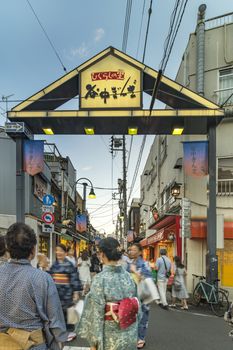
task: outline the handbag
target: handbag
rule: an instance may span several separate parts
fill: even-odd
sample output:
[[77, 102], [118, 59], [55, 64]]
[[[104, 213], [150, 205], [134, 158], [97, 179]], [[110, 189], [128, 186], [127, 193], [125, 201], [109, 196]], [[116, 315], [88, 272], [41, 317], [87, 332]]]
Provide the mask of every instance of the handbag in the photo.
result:
[[149, 278], [142, 279], [138, 284], [138, 293], [139, 297], [143, 304], [149, 304], [156, 300], [159, 300], [160, 298], [157, 287], [154, 282], [152, 278], [149, 277]]
[[171, 271], [167, 269], [167, 266], [164, 258], [162, 257], [164, 264], [166, 272], [166, 278], [168, 278], [168, 280], [171, 275]]
[[75, 306], [72, 306], [67, 309], [67, 324], [74, 325], [78, 323], [79, 319], [78, 314], [75, 309]]
[[[178, 280], [175, 278], [174, 279], [173, 284], [175, 292], [176, 291], [180, 291], [182, 288], [182, 283]], [[177, 268], [175, 274], [175, 277], [178, 276], [179, 276], [179, 272]]]
[[84, 302], [83, 300], [79, 300], [76, 304], [67, 309], [67, 324], [74, 325], [75, 325], [80, 321], [82, 313], [83, 313], [84, 306]]
[[174, 279], [173, 286], [174, 286], [174, 290], [176, 291], [180, 291], [182, 289], [182, 285], [180, 281]]

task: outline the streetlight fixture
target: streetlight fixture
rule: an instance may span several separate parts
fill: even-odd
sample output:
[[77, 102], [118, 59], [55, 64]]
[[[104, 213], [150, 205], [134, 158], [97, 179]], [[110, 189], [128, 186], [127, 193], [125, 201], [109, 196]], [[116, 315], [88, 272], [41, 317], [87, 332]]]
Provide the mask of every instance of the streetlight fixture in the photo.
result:
[[[89, 199], [95, 199], [96, 197], [94, 190], [94, 187], [92, 183], [88, 178], [82, 177], [83, 178], [79, 178], [75, 183], [75, 185], [79, 182], [81, 181], [79, 180], [84, 180], [89, 182], [91, 186], [90, 192], [88, 196]], [[87, 211], [86, 210], [86, 189], [88, 185], [88, 183], [84, 182], [82, 183], [83, 187], [83, 212]]]
[[180, 191], [181, 185], [182, 184], [178, 183], [175, 182], [171, 187], [171, 194], [174, 198], [178, 198], [180, 194]]

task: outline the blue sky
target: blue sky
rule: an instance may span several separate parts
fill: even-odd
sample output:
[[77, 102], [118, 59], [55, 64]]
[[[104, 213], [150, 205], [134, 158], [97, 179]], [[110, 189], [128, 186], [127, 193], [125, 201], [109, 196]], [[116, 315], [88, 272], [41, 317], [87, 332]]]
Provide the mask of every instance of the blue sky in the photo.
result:
[[[121, 50], [126, 4], [126, 0], [34, 0], [29, 0], [41, 21], [68, 71], [79, 65], [97, 53], [110, 45]], [[23, 100], [57, 79], [64, 74], [62, 67], [47, 41], [26, 0], [1, 0], [0, 24], [1, 51], [0, 62], [0, 97], [14, 94], [9, 100]], [[108, 149], [110, 136], [89, 136], [56, 136], [48, 138], [50, 142], [55, 142], [63, 156], [69, 156], [77, 170], [78, 177], [88, 177], [96, 187], [117, 187], [117, 179], [122, 177], [122, 163], [120, 154], [116, 155], [113, 164], [113, 183], [111, 172], [112, 159]], [[154, 0], [145, 63], [157, 70], [162, 57], [164, 43], [167, 33], [171, 12], [176, 0]], [[188, 41], [189, 34], [195, 30], [198, 6], [203, 2], [195, 0], [189, 0], [183, 20], [165, 74], [173, 79], [178, 69], [180, 61]], [[136, 57], [138, 42], [143, 0], [134, 0], [132, 10], [127, 51], [130, 55], [141, 60], [147, 17], [147, 11], [151, 0], [146, 0], [146, 10], [143, 21], [142, 37], [139, 46], [139, 53]], [[112, 224], [112, 207], [110, 203], [91, 215], [92, 222], [98, 229], [102, 228], [110, 234], [114, 228]], [[205, 18], [210, 18], [233, 11], [233, 3], [229, 0], [214, 1], [206, 0], [207, 9]], [[128, 176], [128, 188], [131, 183], [141, 143], [143, 137], [139, 136], [134, 139], [130, 161]], [[111, 191], [96, 190], [97, 200], [88, 200], [87, 205], [90, 213], [106, 202], [111, 199]], [[153, 140], [151, 135], [147, 140], [142, 161], [140, 175]], [[133, 197], [139, 197], [139, 177], [134, 189]], [[6, 103], [0, 103], [0, 112], [4, 114]], [[114, 201], [113, 212], [117, 214], [117, 201]], [[4, 115], [0, 116], [0, 126], [4, 123]], [[71, 101], [72, 108], [77, 108], [77, 102]], [[12, 107], [17, 103], [9, 101], [8, 108]], [[148, 98], [143, 106], [147, 108]], [[130, 139], [126, 140], [129, 148]]]

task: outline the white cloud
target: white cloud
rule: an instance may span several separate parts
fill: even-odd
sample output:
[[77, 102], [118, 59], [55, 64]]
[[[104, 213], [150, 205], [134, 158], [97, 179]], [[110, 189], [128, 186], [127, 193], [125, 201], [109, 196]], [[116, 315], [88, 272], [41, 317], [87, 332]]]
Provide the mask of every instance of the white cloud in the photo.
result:
[[105, 34], [105, 32], [103, 28], [97, 28], [95, 31], [94, 37], [94, 41], [97, 42], [98, 42], [102, 39]]
[[92, 170], [94, 168], [91, 166], [86, 166], [81, 169], [81, 170], [85, 172]]
[[74, 58], [78, 56], [81, 58], [83, 58], [89, 55], [90, 50], [88, 46], [84, 41], [78, 48], [71, 48], [70, 53], [71, 58]]

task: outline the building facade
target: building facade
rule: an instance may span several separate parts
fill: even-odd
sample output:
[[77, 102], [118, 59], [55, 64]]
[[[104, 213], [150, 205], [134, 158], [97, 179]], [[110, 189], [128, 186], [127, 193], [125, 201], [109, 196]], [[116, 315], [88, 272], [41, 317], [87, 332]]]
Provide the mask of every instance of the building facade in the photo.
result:
[[[142, 241], [147, 257], [156, 259], [159, 253], [159, 248], [166, 247], [170, 256], [181, 255], [188, 269], [188, 289], [192, 291], [194, 281], [192, 274], [206, 275], [207, 230], [208, 182], [208, 176], [196, 178], [185, 175], [183, 167], [183, 141], [196, 141], [207, 140], [203, 135], [187, 136], [165, 136], [161, 135], [155, 137], [141, 177], [141, 224], [146, 238]], [[233, 14], [222, 16], [208, 20], [198, 17], [196, 32], [191, 34], [176, 77], [176, 81], [196, 92], [202, 94], [208, 99], [220, 105], [225, 102], [223, 108], [232, 109], [233, 101], [233, 44], [232, 40], [233, 30]], [[231, 289], [233, 285], [233, 148], [233, 118], [225, 118], [217, 128], [217, 182], [216, 186], [217, 196], [217, 252], [219, 259], [219, 276], [222, 285]], [[190, 229], [185, 231], [181, 224], [182, 207], [184, 204], [183, 197], [191, 208]], [[172, 196], [173, 189], [177, 183], [181, 193], [176, 197]], [[203, 72], [199, 72], [202, 60], [203, 66]], [[199, 35], [200, 25], [203, 36]], [[203, 48], [202, 53], [199, 48]]]

